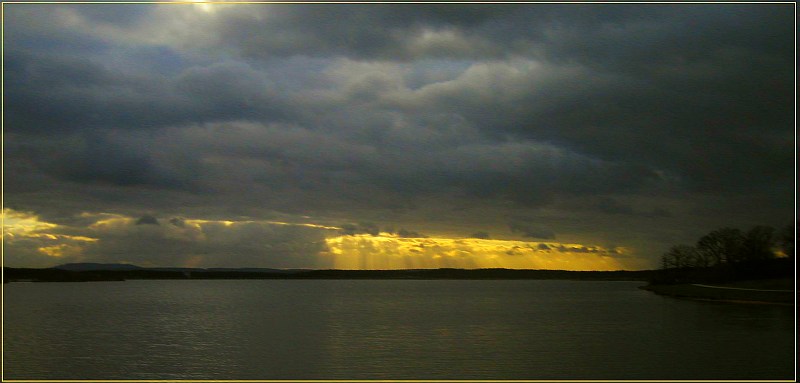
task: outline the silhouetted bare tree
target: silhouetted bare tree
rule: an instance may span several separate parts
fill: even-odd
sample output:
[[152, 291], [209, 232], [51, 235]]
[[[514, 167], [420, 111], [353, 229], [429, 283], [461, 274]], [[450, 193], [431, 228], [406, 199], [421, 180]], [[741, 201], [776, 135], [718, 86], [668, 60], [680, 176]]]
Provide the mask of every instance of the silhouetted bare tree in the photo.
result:
[[740, 261], [757, 261], [775, 258], [774, 248], [775, 242], [774, 228], [767, 226], [753, 226], [745, 235], [741, 247], [740, 255], [741, 257]]
[[670, 248], [670, 249], [662, 258], [662, 263], [665, 267], [663, 268], [678, 268], [695, 267], [697, 259], [697, 252], [694, 247], [687, 245], [677, 245]]
[[697, 243], [697, 249], [701, 256], [711, 265], [718, 265], [735, 261], [740, 258], [740, 254], [744, 237], [739, 229], [731, 228], [723, 228], [714, 231], [700, 238]]
[[724, 228], [712, 231], [699, 239], [696, 246], [682, 245], [672, 246], [661, 258], [663, 272], [658, 275], [657, 283], [687, 283], [687, 281], [725, 281], [766, 278], [786, 278], [794, 272], [794, 263], [789, 259], [779, 257], [778, 247], [790, 257], [794, 257], [795, 226], [789, 225], [776, 234], [775, 229], [768, 226], [754, 226], [744, 233], [735, 228]]

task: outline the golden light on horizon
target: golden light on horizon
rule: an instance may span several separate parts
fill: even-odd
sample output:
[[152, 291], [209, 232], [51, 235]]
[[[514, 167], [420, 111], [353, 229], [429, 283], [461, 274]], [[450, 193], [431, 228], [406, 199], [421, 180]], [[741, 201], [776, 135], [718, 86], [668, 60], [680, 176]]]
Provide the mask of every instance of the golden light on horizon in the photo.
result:
[[76, 256], [82, 254], [85, 246], [97, 242], [98, 238], [78, 235], [71, 235], [51, 232], [60, 228], [59, 225], [43, 221], [35, 214], [3, 208], [3, 241], [10, 244], [16, 241], [36, 241], [40, 246], [36, 247], [36, 251], [50, 257], [61, 257], [67, 255]]
[[626, 268], [618, 256], [627, 251], [621, 248], [607, 249], [597, 246], [590, 246], [552, 242], [533, 242], [506, 240], [466, 238], [402, 238], [386, 232], [376, 236], [366, 234], [330, 237], [325, 240], [328, 250], [323, 256], [331, 257], [335, 269], [403, 269], [426, 268], [463, 268], [467, 269], [482, 268], [583, 270], [620, 270]]
[[445, 237], [406, 237], [393, 233], [343, 235], [341, 227], [309, 222], [294, 222], [266, 220], [193, 219], [176, 217], [156, 219], [149, 215], [139, 218], [111, 213], [85, 213], [78, 216], [85, 221], [83, 228], [63, 226], [43, 221], [34, 214], [5, 209], [3, 213], [5, 244], [24, 246], [39, 254], [57, 258], [68, 257], [78, 259], [91, 254], [90, 248], [98, 251], [117, 242], [135, 238], [174, 244], [179, 243], [185, 250], [184, 266], [197, 267], [212, 261], [217, 254], [207, 254], [196, 249], [234, 247], [244, 238], [254, 243], [253, 233], [269, 233], [257, 248], [267, 260], [274, 248], [275, 237], [296, 232], [274, 231], [268, 227], [294, 227], [312, 229], [294, 238], [299, 241], [281, 249], [314, 249], [304, 254], [311, 264], [296, 266], [359, 270], [363, 269], [494, 268], [572, 270], [620, 270], [640, 268], [635, 257], [628, 256], [629, 250], [621, 247], [609, 248], [577, 243]]
[[38, 251], [48, 256], [57, 258], [60, 257], [74, 255], [79, 255], [83, 252], [83, 248], [79, 246], [65, 243], [50, 246], [39, 247]]
[[309, 223], [287, 222], [283, 221], [263, 220], [242, 220], [238, 221], [224, 220], [189, 219], [182, 221], [186, 224], [200, 229], [203, 225], [210, 224], [221, 224], [226, 227], [230, 227], [235, 225], [239, 225], [252, 223], [283, 226], [294, 226], [330, 230], [341, 230], [340, 227]]

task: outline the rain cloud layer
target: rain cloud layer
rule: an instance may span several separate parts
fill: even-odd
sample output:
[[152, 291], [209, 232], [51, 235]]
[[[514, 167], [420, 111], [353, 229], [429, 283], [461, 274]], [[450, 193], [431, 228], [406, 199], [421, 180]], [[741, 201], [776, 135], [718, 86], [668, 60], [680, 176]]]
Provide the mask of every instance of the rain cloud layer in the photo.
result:
[[795, 22], [792, 4], [91, 4], [5, 4], [4, 9], [4, 265], [39, 268], [69, 262], [124, 262], [155, 266], [323, 268], [495, 267], [579, 269], [649, 269], [670, 245], [691, 241], [716, 227], [790, 224], [794, 218], [794, 44]]

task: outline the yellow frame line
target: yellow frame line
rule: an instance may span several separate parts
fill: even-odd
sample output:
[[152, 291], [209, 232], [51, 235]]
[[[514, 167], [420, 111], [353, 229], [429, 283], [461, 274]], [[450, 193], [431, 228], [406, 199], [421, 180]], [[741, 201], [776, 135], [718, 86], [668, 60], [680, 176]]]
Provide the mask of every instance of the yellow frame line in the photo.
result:
[[797, 4], [792, 1], [662, 1], [658, 2], [652, 1], [204, 1], [200, 0], [194, 1], [154, 1], [150, 0], [144, 1], [68, 1], [2, 1], [3, 4], [762, 4]]

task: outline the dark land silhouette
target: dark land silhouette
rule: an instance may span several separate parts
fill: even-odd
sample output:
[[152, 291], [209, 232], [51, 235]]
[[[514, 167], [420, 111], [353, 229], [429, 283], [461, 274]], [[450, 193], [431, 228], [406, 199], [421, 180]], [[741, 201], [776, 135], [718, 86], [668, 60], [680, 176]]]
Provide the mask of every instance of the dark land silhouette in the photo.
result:
[[647, 285], [642, 288], [659, 294], [702, 299], [788, 303], [794, 302], [795, 265], [794, 252], [795, 229], [793, 225], [788, 225], [778, 231], [766, 226], [756, 226], [745, 232], [732, 228], [721, 228], [701, 237], [695, 245], [675, 245], [661, 257], [662, 268], [657, 270], [620, 271], [582, 271], [490, 268], [482, 269], [458, 269], [452, 268], [389, 270], [350, 270], [328, 269], [324, 270], [256, 268], [197, 268], [163, 267], [148, 268], [126, 264], [75, 263], [48, 268], [4, 268], [4, 283], [20, 281], [53, 282], [121, 281], [143, 279], [201, 280], [220, 279], [405, 279], [409, 280], [440, 279], [519, 279], [611, 281], [647, 281]]
[[734, 301], [761, 302], [791, 304], [795, 302], [795, 226], [787, 225], [778, 231], [768, 226], [755, 226], [747, 231], [727, 227], [715, 230], [699, 238], [695, 245], [675, 245], [661, 257], [662, 268], [653, 274], [649, 284], [642, 288], [658, 294], [689, 298]]
[[728, 227], [715, 230], [699, 238], [695, 245], [677, 245], [670, 248], [661, 258], [662, 267], [650, 282], [654, 285], [664, 285], [688, 283], [727, 283], [745, 280], [783, 278], [793, 278], [795, 271], [794, 247], [795, 229], [793, 225], [786, 225], [779, 232], [768, 226], [755, 226], [746, 231]]
[[340, 270], [336, 269], [318, 270], [296, 269], [292, 270], [247, 268], [147, 268], [130, 265], [111, 264], [107, 265], [97, 264], [71, 264], [50, 268], [16, 268], [4, 267], [5, 282], [25, 281], [46, 282], [116, 281], [143, 279], [369, 279], [555, 279], [578, 280], [609, 280], [646, 281], [652, 279], [657, 271], [653, 270], [633, 271], [585, 271], [510, 269], [455, 269], [451, 268], [391, 270]]

